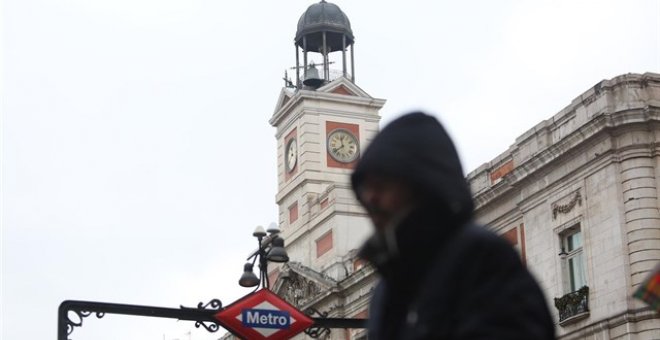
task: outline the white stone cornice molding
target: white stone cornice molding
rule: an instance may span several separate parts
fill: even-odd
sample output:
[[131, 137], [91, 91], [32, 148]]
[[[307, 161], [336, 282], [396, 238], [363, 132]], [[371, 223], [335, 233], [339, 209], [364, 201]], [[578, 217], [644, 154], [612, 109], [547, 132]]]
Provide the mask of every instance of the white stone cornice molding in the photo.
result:
[[[485, 183], [482, 179], [479, 187], [473, 187], [475, 201], [478, 208], [488, 204], [493, 199], [518, 186], [520, 182], [556, 162], [561, 158], [573, 157], [581, 152], [580, 146], [588, 143], [589, 140], [605, 132], [612, 134], [620, 130], [639, 124], [647, 129], [657, 129], [660, 123], [660, 75], [652, 74], [640, 75], [625, 75], [602, 83], [598, 91], [591, 89], [577, 99], [567, 108], [550, 120], [544, 121], [517, 139], [516, 143], [506, 153], [499, 156], [493, 161], [470, 173], [467, 178], [471, 184], [478, 178], [497, 166], [501, 160], [513, 155], [514, 169], [503, 177], [497, 184]], [[574, 119], [586, 120], [584, 113], [590, 110], [584, 105], [601, 105], [599, 109], [593, 111], [591, 116], [583, 123], [574, 127], [571, 132], [556, 133]], [[626, 105], [602, 105], [599, 97], [612, 102], [611, 96], [630, 96], [635, 98], [634, 103]], [[524, 151], [532, 141], [543, 147], [532, 153]], [[626, 88], [632, 88], [640, 93], [630, 94], [620, 93]], [[555, 138], [549, 144], [545, 142], [548, 138]]]
[[[308, 90], [297, 90], [294, 94], [289, 97], [290, 93], [290, 89], [283, 89], [281, 93], [274, 113], [269, 122], [273, 126], [281, 126], [284, 119], [290, 118], [289, 115], [294, 111], [294, 107], [298, 105], [305, 106], [305, 111], [314, 108], [314, 105], [305, 105], [307, 103], [313, 103], [321, 100], [327, 103], [348, 104], [369, 108], [364, 113], [376, 116], [379, 109], [383, 107], [386, 101], [385, 99], [375, 98], [371, 96], [351, 82], [342, 77], [333, 81], [314, 91]], [[339, 94], [331, 92], [341, 85], [350, 91], [352, 95]], [[355, 112], [352, 114], [357, 114], [360, 112]], [[289, 100], [285, 100], [288, 96]]]

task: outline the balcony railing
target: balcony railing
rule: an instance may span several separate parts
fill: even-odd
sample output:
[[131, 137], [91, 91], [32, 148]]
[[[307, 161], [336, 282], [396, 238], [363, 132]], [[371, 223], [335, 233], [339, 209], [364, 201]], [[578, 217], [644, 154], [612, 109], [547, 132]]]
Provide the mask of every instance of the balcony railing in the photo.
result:
[[584, 286], [576, 291], [567, 294], [559, 298], [554, 298], [555, 306], [559, 312], [559, 320], [560, 324], [569, 320], [575, 319], [579, 316], [587, 316], [589, 311], [588, 300], [589, 290], [589, 286]]

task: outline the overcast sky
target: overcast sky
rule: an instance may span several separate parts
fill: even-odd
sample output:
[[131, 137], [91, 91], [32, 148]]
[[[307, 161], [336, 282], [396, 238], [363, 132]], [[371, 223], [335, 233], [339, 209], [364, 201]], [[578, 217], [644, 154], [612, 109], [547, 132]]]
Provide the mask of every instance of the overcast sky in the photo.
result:
[[[250, 291], [237, 285], [246, 255], [257, 246], [251, 234], [255, 226], [277, 220], [275, 129], [268, 124], [281, 88], [284, 70], [296, 64], [293, 43], [298, 18], [313, 1], [107, 0], [5, 0], [3, 9], [2, 142], [2, 240], [1, 339], [56, 339], [57, 307], [62, 300], [74, 299], [173, 307], [220, 299], [226, 305]], [[625, 73], [660, 72], [660, 0], [590, 1], [336, 1], [350, 19], [355, 37], [356, 83], [372, 96], [388, 100], [381, 112], [384, 124], [406, 111], [422, 107], [440, 118], [457, 142], [466, 173], [505, 151], [520, 135], [544, 119], [548, 119], [597, 82]], [[190, 322], [109, 315], [100, 320], [91, 316], [70, 336], [75, 340], [217, 339], [222, 333], [211, 334]]]

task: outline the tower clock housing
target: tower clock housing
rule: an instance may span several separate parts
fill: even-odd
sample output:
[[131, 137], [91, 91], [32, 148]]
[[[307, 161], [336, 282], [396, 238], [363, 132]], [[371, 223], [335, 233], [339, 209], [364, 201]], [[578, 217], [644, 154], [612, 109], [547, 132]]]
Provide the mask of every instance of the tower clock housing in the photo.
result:
[[[278, 190], [276, 201], [279, 207], [279, 220], [288, 253], [292, 261], [336, 280], [347, 275], [346, 264], [354, 260], [356, 251], [371, 232], [371, 223], [354, 196], [350, 184], [350, 175], [362, 152], [379, 129], [379, 112], [386, 100], [372, 97], [355, 84], [354, 53], [354, 37], [347, 16], [334, 4], [322, 1], [310, 6], [300, 18], [294, 42], [296, 49], [296, 80], [282, 89], [270, 124], [276, 127], [278, 162]], [[330, 70], [329, 58], [332, 53], [340, 54], [341, 70]], [[310, 61], [310, 56], [321, 60], [319, 67]]]
[[[294, 43], [296, 50], [296, 81], [285, 80], [285, 86], [281, 91], [270, 124], [276, 128], [278, 185], [276, 201], [279, 207], [279, 224], [290, 260], [287, 264], [272, 267], [268, 275], [272, 290], [300, 309], [321, 311], [332, 317], [366, 318], [370, 292], [375, 282], [375, 271], [356, 257], [358, 249], [372, 232], [372, 225], [366, 213], [356, 199], [350, 185], [350, 176], [362, 153], [379, 130], [379, 112], [386, 100], [372, 97], [355, 83], [354, 55], [354, 39], [349, 20], [339, 7], [325, 1], [310, 5], [299, 19]], [[339, 56], [340, 69], [330, 69], [329, 56]], [[351, 330], [351, 339], [365, 336], [363, 330]], [[331, 339], [343, 338], [343, 334], [333, 333]], [[311, 61], [311, 57], [322, 62], [316, 64]]]
[[283, 235], [287, 243], [287, 251], [292, 260], [333, 277], [341, 276], [341, 267], [349, 253], [353, 254], [370, 232], [371, 226], [369, 220], [355, 198], [350, 186], [350, 175], [362, 151], [377, 132], [380, 118], [377, 111], [385, 104], [384, 100], [371, 97], [347, 78], [341, 76], [316, 89], [283, 89], [270, 123], [277, 128], [276, 137], [278, 141], [278, 192], [276, 198], [279, 209], [279, 220]]

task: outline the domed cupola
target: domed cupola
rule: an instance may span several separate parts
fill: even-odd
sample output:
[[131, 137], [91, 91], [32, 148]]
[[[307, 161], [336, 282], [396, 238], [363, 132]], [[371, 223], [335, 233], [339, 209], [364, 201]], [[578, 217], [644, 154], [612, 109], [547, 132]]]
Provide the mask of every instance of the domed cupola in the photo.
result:
[[[303, 84], [309, 89], [314, 89], [330, 81], [329, 53], [342, 51], [342, 75], [348, 79], [346, 56], [347, 48], [350, 47], [351, 67], [350, 79], [354, 82], [354, 65], [353, 50], [354, 38], [349, 19], [343, 11], [336, 5], [323, 0], [320, 2], [309, 6], [299, 19], [295, 38], [296, 52], [297, 87], [301, 89]], [[314, 64], [308, 65], [308, 52], [321, 54], [323, 61], [323, 75], [319, 74]], [[299, 53], [298, 48], [303, 49], [303, 63], [302, 67], [304, 71], [302, 85], [300, 76]]]
[[323, 46], [323, 34], [325, 31], [326, 37], [326, 45], [329, 52], [341, 50], [344, 46], [343, 38], [346, 37], [346, 45], [351, 45], [353, 42], [353, 35], [348, 17], [343, 12], [337, 5], [323, 1], [322, 0], [321, 2], [310, 6], [303, 14], [299, 20], [295, 39], [296, 45], [303, 48], [303, 38], [306, 38], [307, 50], [320, 52]]

